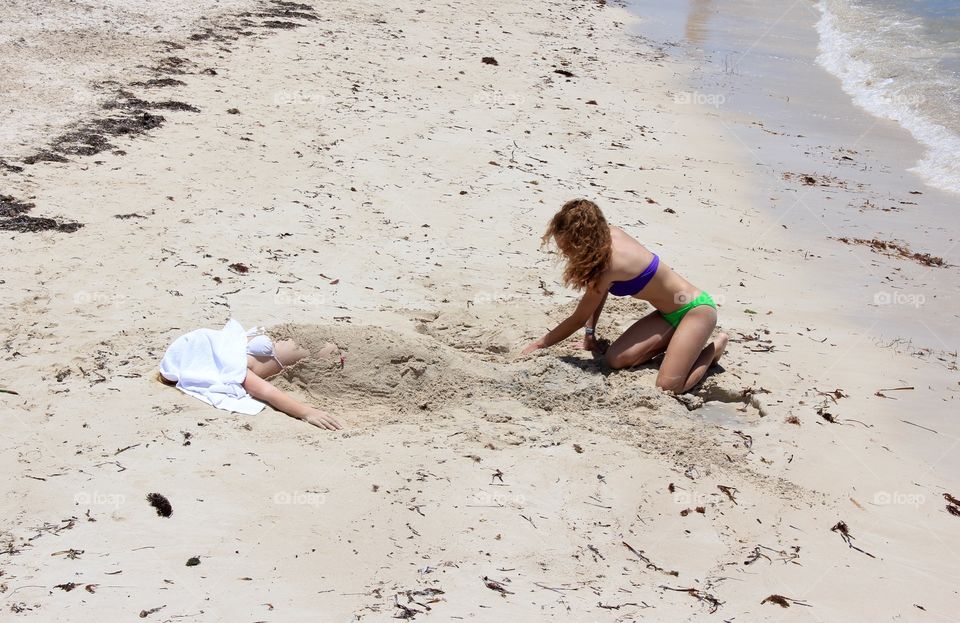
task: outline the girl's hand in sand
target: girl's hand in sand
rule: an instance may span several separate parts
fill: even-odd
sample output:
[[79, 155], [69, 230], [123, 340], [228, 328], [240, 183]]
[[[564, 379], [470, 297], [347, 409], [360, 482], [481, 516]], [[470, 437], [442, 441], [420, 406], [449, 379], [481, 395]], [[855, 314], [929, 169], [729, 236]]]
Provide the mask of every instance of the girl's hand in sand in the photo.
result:
[[331, 430], [340, 430], [342, 426], [337, 419], [314, 407], [302, 403], [274, 386], [249, 369], [242, 386], [253, 398], [267, 403], [277, 410], [290, 416], [307, 422], [315, 426]]
[[597, 351], [599, 349], [599, 345], [594, 334], [585, 335], [581, 346], [583, 350], [593, 351]]
[[543, 349], [542, 338], [528, 344], [521, 352], [521, 355], [525, 356], [530, 354], [542, 348]]
[[342, 427], [341, 423], [334, 417], [318, 409], [311, 408], [308, 412], [302, 419], [307, 422], [315, 426], [329, 430], [340, 430]]

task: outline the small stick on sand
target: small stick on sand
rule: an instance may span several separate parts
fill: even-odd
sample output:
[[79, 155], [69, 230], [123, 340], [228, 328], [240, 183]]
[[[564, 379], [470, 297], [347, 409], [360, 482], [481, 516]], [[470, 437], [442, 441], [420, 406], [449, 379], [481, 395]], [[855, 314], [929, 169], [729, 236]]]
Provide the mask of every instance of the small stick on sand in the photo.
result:
[[849, 531], [848, 527], [845, 522], [841, 520], [836, 525], [831, 528], [831, 530], [840, 534], [843, 539], [848, 545], [849, 547], [866, 555], [872, 558], [876, 558], [874, 555], [852, 544], [853, 538]]
[[908, 424], [928, 431], [939, 435], [938, 431], [909, 421], [901, 419], [900, 421]]
[[708, 593], [704, 593], [695, 588], [674, 588], [663, 585], [659, 587], [666, 590], [680, 592], [684, 592], [694, 597], [700, 601], [708, 603], [710, 606], [710, 614], [714, 613], [723, 604], [716, 598]]

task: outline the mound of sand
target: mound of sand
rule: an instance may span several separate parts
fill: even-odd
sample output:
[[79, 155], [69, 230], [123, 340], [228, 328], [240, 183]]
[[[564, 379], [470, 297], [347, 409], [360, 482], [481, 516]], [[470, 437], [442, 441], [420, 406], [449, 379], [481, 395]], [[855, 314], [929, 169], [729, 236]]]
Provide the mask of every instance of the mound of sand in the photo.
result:
[[334, 342], [344, 354], [344, 365], [326, 359], [310, 358], [285, 371], [283, 377], [286, 382], [325, 402], [367, 407], [381, 405], [397, 411], [459, 409], [473, 404], [507, 398], [537, 410], [581, 411], [586, 408], [608, 408], [622, 413], [644, 408], [649, 411], [682, 413], [685, 409], [675, 400], [658, 390], [646, 379], [651, 374], [629, 374], [613, 372], [589, 353], [570, 349], [569, 353], [544, 352], [536, 356], [519, 359], [500, 354], [493, 357], [490, 351], [478, 353], [483, 331], [474, 325], [463, 324], [444, 327], [445, 343], [428, 335], [394, 331], [372, 326], [325, 326], [289, 324], [272, 328], [271, 333], [278, 339], [293, 339], [312, 352], [320, 352], [326, 343]]
[[310, 358], [286, 370], [283, 375], [286, 382], [303, 390], [326, 403], [334, 402], [363, 408], [380, 405], [400, 412], [425, 408], [433, 401], [458, 399], [471, 392], [471, 388], [490, 380], [484, 377], [482, 367], [469, 368], [467, 359], [457, 351], [442, 347], [433, 340], [414, 334], [405, 334], [371, 326], [324, 326], [288, 324], [273, 328], [270, 333], [278, 339], [293, 339], [311, 352], [319, 352], [326, 343], [333, 342], [340, 347], [344, 359], [342, 367], [338, 362]]
[[[340, 346], [345, 363], [311, 357], [287, 369], [276, 382], [287, 389], [307, 394], [317, 403], [362, 423], [383, 422], [416, 414], [418, 423], [426, 424], [449, 420], [455, 422], [459, 433], [498, 445], [561, 443], [573, 434], [569, 423], [620, 440], [626, 440], [651, 453], [667, 457], [681, 468], [695, 466], [702, 473], [731, 459], [717, 448], [717, 435], [732, 435], [689, 411], [689, 406], [653, 386], [654, 366], [631, 371], [612, 371], [600, 360], [568, 343], [525, 359], [514, 356], [524, 336], [510, 336], [482, 317], [490, 310], [472, 312], [449, 312], [421, 322], [415, 331], [396, 331], [373, 326], [285, 324], [270, 330], [276, 339], [293, 339], [312, 352], [319, 353], [327, 342]], [[721, 373], [703, 386], [710, 400], [746, 403], [737, 389], [726, 387]], [[619, 323], [628, 321], [616, 307], [608, 322]]]

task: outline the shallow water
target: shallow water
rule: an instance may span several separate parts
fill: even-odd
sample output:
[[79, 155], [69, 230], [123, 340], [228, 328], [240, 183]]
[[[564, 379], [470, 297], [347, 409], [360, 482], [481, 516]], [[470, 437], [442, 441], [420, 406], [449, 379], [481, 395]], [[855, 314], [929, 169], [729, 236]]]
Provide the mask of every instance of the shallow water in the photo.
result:
[[842, 81], [843, 88], [857, 104], [875, 116], [896, 121], [926, 147], [926, 153], [914, 168], [934, 186], [960, 193], [960, 9], [956, 2], [887, 0], [820, 0], [816, 5], [822, 16], [816, 25], [820, 38], [818, 62]]
[[755, 424], [755, 410], [742, 411], [743, 405], [739, 403], [733, 403], [718, 401], [707, 401], [701, 407], [690, 414], [694, 417], [726, 429], [735, 430], [750, 426]]
[[[640, 32], [658, 41], [676, 41], [698, 47], [706, 57], [716, 62], [727, 77], [753, 80], [759, 88], [750, 91], [751, 97], [737, 98], [733, 93], [693, 93], [696, 103], [729, 108], [761, 116], [770, 109], [765, 99], [788, 97], [799, 73], [808, 72], [813, 60], [807, 49], [813, 39], [816, 63], [839, 80], [848, 99], [875, 118], [893, 121], [910, 133], [920, 146], [911, 170], [933, 187], [960, 194], [960, 3], [940, 0], [820, 0], [801, 2], [782, 0], [760, 3], [737, 0], [690, 0], [665, 6], [652, 0], [631, 0], [630, 7], [644, 19]], [[791, 96], [792, 111], [782, 110], [791, 122], [801, 120], [803, 114], [823, 116], [825, 122], [843, 123], [826, 108], [816, 109], [818, 99], [832, 87], [824, 83], [824, 91], [807, 93], [807, 102]], [[769, 98], [753, 97], [760, 90]]]
[[[634, 30], [656, 44], [666, 45], [669, 54], [688, 61], [689, 72], [673, 93], [675, 105], [693, 105], [698, 114], [718, 118], [717, 130], [729, 148], [729, 158], [738, 160], [752, 175], [744, 196], [790, 230], [791, 243], [826, 257], [838, 257], [833, 241], [839, 236], [900, 241], [919, 251], [943, 258], [951, 266], [960, 265], [956, 241], [956, 193], [940, 188], [921, 167], [932, 159], [949, 176], [951, 168], [960, 166], [960, 158], [938, 155], [893, 119], [877, 117], [853, 100], [841, 80], [822, 67], [822, 43], [816, 28], [823, 18], [817, 0], [756, 3], [743, 0], [693, 0], [667, 5], [650, 0], [631, 0], [631, 8], [640, 18]], [[953, 268], [932, 270], [917, 263], [878, 264], [872, 253], [848, 253], [849, 260], [815, 279], [825, 297], [843, 301], [833, 312], [884, 344], [899, 340], [939, 351], [954, 352], [956, 284]], [[832, 175], [843, 182], [831, 188], [813, 189], [784, 182], [800, 172]], [[951, 150], [949, 139], [940, 148]]]

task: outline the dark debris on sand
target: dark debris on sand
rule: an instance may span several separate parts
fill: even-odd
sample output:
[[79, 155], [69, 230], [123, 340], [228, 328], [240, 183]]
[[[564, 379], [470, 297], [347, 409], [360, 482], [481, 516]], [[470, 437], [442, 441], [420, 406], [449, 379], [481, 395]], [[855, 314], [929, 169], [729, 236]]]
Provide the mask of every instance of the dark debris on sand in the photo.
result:
[[151, 493], [146, 496], [147, 501], [154, 507], [158, 515], [162, 517], [170, 517], [172, 514], [172, 506], [168, 499], [160, 493]]
[[911, 251], [907, 246], [893, 241], [885, 241], [877, 239], [869, 239], [841, 237], [835, 239], [849, 245], [856, 245], [867, 246], [874, 252], [892, 257], [897, 257], [915, 261], [925, 266], [934, 267], [948, 267], [949, 265], [940, 257], [934, 256], [928, 253], [920, 253]]
[[139, 111], [151, 109], [159, 109], [179, 111], [200, 112], [200, 109], [192, 105], [182, 102], [169, 100], [156, 102], [148, 101], [138, 98], [133, 94], [125, 90], [120, 90], [116, 98], [104, 104], [103, 108], [107, 110], [128, 110]]
[[36, 205], [32, 203], [22, 202], [15, 199], [14, 197], [0, 194], [0, 217], [13, 217], [31, 210]]
[[[243, 25], [247, 27], [259, 26], [264, 28], [289, 30], [305, 26], [304, 21], [316, 21], [320, 19], [313, 6], [305, 4], [280, 0], [273, 0], [269, 4], [257, 11], [240, 13], [237, 17], [244, 18]], [[260, 19], [259, 24], [251, 20]]]
[[68, 233], [72, 233], [78, 230], [83, 224], [72, 222], [60, 222], [55, 219], [29, 216], [25, 213], [36, 207], [34, 203], [20, 201], [11, 196], [5, 195], [0, 195], [0, 230], [24, 233], [53, 230]]
[[769, 603], [777, 605], [783, 608], [788, 608], [793, 604], [807, 607], [811, 607], [811, 605], [802, 601], [781, 595], [777, 594], [772, 594], [761, 601], [761, 605]]
[[944, 493], [943, 496], [947, 502], [946, 507], [947, 512], [951, 515], [956, 517], [960, 517], [960, 500], [954, 496], [948, 493]]
[[58, 231], [66, 233], [72, 233], [84, 226], [80, 223], [72, 222], [60, 222], [50, 218], [37, 217], [33, 217], [25, 215], [20, 215], [12, 218], [0, 219], [0, 230], [11, 231], [15, 231], [21, 233], [29, 233], [43, 231]]
[[131, 86], [149, 88], [159, 88], [177, 86], [185, 86], [187, 83], [181, 80], [167, 77], [169, 78], [157, 78], [144, 81], [139, 81], [130, 83]]
[[36, 164], [38, 162], [67, 162], [67, 159], [61, 155], [49, 150], [43, 149], [30, 156], [23, 159], [23, 163], [30, 165]]
[[[68, 156], [89, 156], [116, 149], [109, 139], [120, 136], [138, 136], [157, 128], [165, 122], [165, 118], [150, 111], [161, 110], [200, 112], [198, 108], [188, 103], [173, 100], [157, 101], [144, 100], [121, 88], [114, 99], [104, 104], [103, 109], [109, 112], [109, 116], [82, 122], [54, 139], [51, 144], [22, 159], [23, 164], [32, 165], [43, 162], [68, 162]], [[289, 29], [297, 28], [319, 19], [316, 9], [307, 4], [277, 0], [262, 2], [257, 11], [235, 14], [213, 28], [207, 27], [187, 38], [194, 43], [210, 41], [232, 41], [243, 35], [256, 35], [248, 28]], [[150, 68], [156, 78], [128, 83], [128, 87], [137, 87], [150, 89], [186, 85], [184, 81], [172, 76], [189, 74], [218, 75], [214, 68], [199, 69], [196, 63], [184, 56], [170, 55], [157, 60]], [[167, 52], [187, 50], [184, 43], [169, 41], [161, 41]], [[21, 221], [19, 225], [9, 224], [6, 228], [22, 227], [45, 228], [45, 223]], [[23, 168], [0, 160], [0, 168], [15, 172], [22, 172]]]
[[839, 534], [844, 541], [850, 548], [862, 553], [871, 558], [877, 558], [874, 555], [854, 545], [853, 542], [854, 538], [850, 532], [849, 528], [845, 521], [841, 520], [830, 529], [830, 530]]
[[138, 136], [158, 127], [165, 121], [165, 117], [151, 113], [148, 109], [159, 108], [173, 110], [185, 110], [197, 112], [196, 108], [184, 103], [171, 101], [159, 102], [147, 102], [134, 97], [128, 92], [121, 90], [115, 99], [105, 104], [102, 108], [115, 112], [111, 116], [90, 120], [80, 124], [56, 137], [49, 146], [24, 159], [24, 163], [33, 165], [38, 162], [67, 162], [66, 156], [89, 156], [116, 148], [109, 139], [120, 136]]
[[175, 56], [172, 56], [161, 59], [153, 69], [157, 72], [163, 74], [183, 75], [188, 73], [187, 67], [192, 63], [187, 59]]

